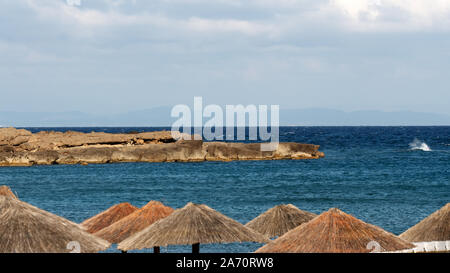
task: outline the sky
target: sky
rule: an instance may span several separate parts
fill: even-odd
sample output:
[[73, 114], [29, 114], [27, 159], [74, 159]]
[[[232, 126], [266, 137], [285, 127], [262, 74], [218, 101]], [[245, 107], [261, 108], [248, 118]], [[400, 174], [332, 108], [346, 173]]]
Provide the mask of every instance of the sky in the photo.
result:
[[450, 114], [450, 0], [186, 0], [0, 0], [0, 111], [39, 112], [79, 111], [96, 114], [116, 113], [179, 104], [193, 104], [193, 96], [202, 96], [205, 104], [278, 104], [282, 109], [327, 108], [348, 111], [368, 110], [429, 112]]

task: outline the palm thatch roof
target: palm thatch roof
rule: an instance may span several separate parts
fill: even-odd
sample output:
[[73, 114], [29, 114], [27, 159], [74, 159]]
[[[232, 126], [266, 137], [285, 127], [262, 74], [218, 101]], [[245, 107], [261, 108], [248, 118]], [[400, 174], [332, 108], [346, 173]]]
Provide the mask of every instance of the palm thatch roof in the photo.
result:
[[300, 210], [295, 206], [291, 204], [283, 205], [278, 205], [268, 210], [262, 214], [250, 221], [245, 226], [254, 230], [271, 238], [282, 235], [288, 231], [296, 227], [313, 219], [317, 215], [309, 212]]
[[17, 199], [17, 197], [11, 190], [8, 186], [3, 185], [1, 186], [0, 187], [0, 195], [4, 196], [8, 196], [12, 198]]
[[86, 232], [78, 225], [66, 219], [40, 209], [22, 201], [6, 196], [0, 196], [0, 253], [62, 253], [71, 251], [70, 246], [73, 243], [75, 248], [78, 244], [80, 252], [97, 252], [108, 248], [110, 244], [106, 241]]
[[81, 225], [83, 227], [90, 233], [94, 233], [106, 227], [107, 227], [137, 210], [139, 209], [126, 202], [124, 203], [117, 204], [98, 214], [82, 222]]
[[414, 247], [411, 243], [404, 241], [396, 236], [376, 226], [364, 222], [335, 208], [328, 210], [307, 223], [301, 225], [266, 245], [255, 251], [258, 253], [318, 253], [329, 252], [336, 253], [359, 252], [369, 252], [373, 250], [368, 248], [374, 242], [379, 244], [382, 250], [390, 251], [397, 250], [406, 249]]
[[169, 207], [164, 205], [160, 202], [156, 201], [150, 201], [148, 204], [116, 222], [109, 226], [95, 233], [95, 235], [104, 239], [112, 243], [118, 243], [149, 226], [158, 220], [168, 216], [175, 210]]
[[424, 219], [414, 226], [410, 228], [399, 236], [401, 238], [408, 241], [413, 242], [440, 241], [450, 240], [450, 203], [447, 204]]
[[265, 243], [269, 241], [267, 237], [256, 232], [248, 228], [236, 221], [220, 213], [205, 205], [199, 204], [189, 203], [184, 207], [177, 210], [169, 216], [157, 222], [145, 229], [120, 243], [117, 247], [124, 251], [135, 249], [151, 248], [157, 246], [200, 244], [216, 243], [247, 242], [260, 242]]

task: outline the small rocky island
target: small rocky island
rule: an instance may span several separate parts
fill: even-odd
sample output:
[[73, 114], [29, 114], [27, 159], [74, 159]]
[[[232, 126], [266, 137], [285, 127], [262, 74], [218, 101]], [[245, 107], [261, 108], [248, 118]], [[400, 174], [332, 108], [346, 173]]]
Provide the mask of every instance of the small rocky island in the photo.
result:
[[82, 164], [124, 162], [186, 162], [209, 161], [258, 160], [301, 159], [315, 159], [324, 157], [323, 153], [319, 151], [319, 145], [295, 143], [280, 143], [275, 151], [261, 151], [259, 143], [206, 142], [199, 140], [176, 140], [169, 131], [117, 134], [98, 132], [84, 133], [71, 131], [65, 132], [44, 131], [33, 133], [25, 129], [5, 128], [0, 128], [0, 166], [21, 166], [63, 164]]

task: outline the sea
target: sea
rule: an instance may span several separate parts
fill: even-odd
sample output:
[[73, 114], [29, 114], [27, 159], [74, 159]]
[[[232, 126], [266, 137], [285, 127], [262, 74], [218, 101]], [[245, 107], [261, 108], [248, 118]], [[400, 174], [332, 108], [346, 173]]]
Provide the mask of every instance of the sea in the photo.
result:
[[[78, 165], [64, 165], [17, 167], [0, 167], [0, 185], [9, 185], [20, 199], [33, 205], [78, 223], [120, 202], [128, 202], [139, 207], [154, 199], [174, 208], [180, 208], [189, 202], [202, 203], [244, 224], [275, 205], [282, 204], [292, 204], [303, 210], [318, 214], [335, 207], [360, 219], [398, 235], [450, 201], [450, 127], [445, 126], [431, 127], [359, 127], [280, 127], [280, 141], [318, 144], [325, 155], [323, 159], [303, 160], [248, 161], [179, 163], [125, 163]], [[34, 132], [43, 130], [122, 133], [134, 131], [155, 131], [170, 128], [150, 127], [84, 127], [71, 128], [25, 128]], [[200, 252], [220, 252], [243, 253], [253, 252], [262, 245], [258, 243], [231, 243], [227, 244], [206, 244], [200, 246]], [[161, 248], [161, 252], [191, 252], [191, 246], [170, 246]], [[115, 244], [105, 252], [118, 252]], [[139, 250], [138, 252], [150, 252], [153, 250]]]

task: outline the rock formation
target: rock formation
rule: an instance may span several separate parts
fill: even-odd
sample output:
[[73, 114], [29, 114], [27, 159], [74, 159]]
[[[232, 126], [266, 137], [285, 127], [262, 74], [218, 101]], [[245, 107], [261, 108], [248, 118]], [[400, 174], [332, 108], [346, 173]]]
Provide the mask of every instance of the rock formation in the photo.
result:
[[259, 143], [204, 142], [200, 140], [178, 140], [172, 136], [171, 132], [167, 131], [121, 134], [114, 134], [99, 132], [84, 133], [71, 131], [65, 132], [50, 132], [44, 131], [32, 134], [29, 130], [10, 128], [0, 128], [0, 166], [28, 166], [36, 164], [42, 165], [59, 164], [81, 164], [123, 162], [176, 162], [209, 161], [254, 160], [291, 159], [313, 159], [323, 157], [323, 153], [318, 151], [319, 145], [292, 143], [280, 143], [275, 151], [261, 151]]

